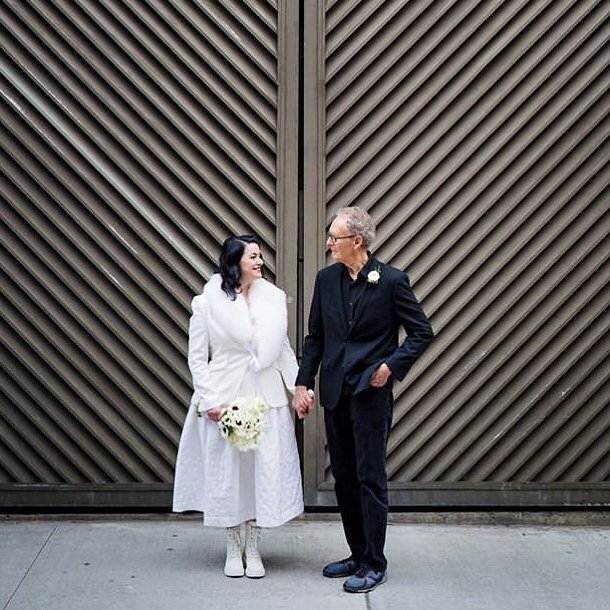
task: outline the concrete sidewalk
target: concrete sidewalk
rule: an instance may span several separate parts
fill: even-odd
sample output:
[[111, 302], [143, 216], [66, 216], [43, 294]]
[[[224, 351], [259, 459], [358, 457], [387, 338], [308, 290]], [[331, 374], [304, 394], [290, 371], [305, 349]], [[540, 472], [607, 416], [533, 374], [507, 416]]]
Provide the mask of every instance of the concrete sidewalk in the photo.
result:
[[312, 516], [263, 533], [261, 549], [268, 576], [260, 580], [225, 578], [221, 572], [224, 559], [224, 530], [202, 527], [199, 518], [138, 517], [90, 518], [8, 518], [0, 521], [0, 607], [7, 610], [160, 610], [321, 609], [508, 610], [602, 610], [610, 607], [610, 530], [607, 526], [483, 525], [428, 524], [394, 519], [388, 530], [387, 552], [389, 563], [389, 581], [370, 594], [356, 595], [342, 592], [342, 581], [322, 578], [321, 564], [347, 555], [339, 520]]

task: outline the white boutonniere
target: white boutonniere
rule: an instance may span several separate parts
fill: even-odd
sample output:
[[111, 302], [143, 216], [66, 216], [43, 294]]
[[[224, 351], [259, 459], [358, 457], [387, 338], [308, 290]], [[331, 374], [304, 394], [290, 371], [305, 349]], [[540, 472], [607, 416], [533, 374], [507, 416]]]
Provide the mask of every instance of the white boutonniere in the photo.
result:
[[373, 284], [377, 284], [379, 281], [381, 276], [379, 267], [374, 270], [370, 271], [367, 275], [367, 282]]

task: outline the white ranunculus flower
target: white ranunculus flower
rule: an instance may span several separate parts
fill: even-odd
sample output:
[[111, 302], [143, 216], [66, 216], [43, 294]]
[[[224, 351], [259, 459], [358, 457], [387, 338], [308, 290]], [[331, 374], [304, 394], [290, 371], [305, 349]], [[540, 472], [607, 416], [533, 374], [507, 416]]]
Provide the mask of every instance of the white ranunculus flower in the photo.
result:
[[370, 283], [374, 284], [378, 283], [378, 282], [380, 278], [380, 272], [377, 270], [371, 270], [367, 275], [367, 281]]

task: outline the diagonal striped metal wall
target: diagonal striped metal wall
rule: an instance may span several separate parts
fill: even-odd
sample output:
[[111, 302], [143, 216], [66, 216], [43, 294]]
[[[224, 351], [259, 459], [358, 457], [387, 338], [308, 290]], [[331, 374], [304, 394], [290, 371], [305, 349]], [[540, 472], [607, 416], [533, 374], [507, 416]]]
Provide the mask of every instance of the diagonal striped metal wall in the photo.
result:
[[[311, 290], [316, 269], [326, 263], [322, 255], [325, 231], [337, 208], [354, 204], [367, 208], [379, 226], [375, 256], [407, 271], [435, 329], [437, 339], [403, 384], [399, 384], [387, 462], [393, 503], [411, 506], [589, 506], [610, 504], [610, 430], [608, 277], [610, 86], [610, 4], [595, 0], [337, 1], [305, 4], [305, 232], [319, 237], [317, 242], [305, 242], [306, 289]], [[308, 504], [334, 503], [320, 414], [307, 422], [305, 486]]]
[[[220, 244], [227, 234], [254, 231], [262, 237], [271, 274], [291, 294], [297, 294], [298, 246], [304, 257], [302, 313], [306, 314], [315, 271], [324, 264], [323, 237], [334, 210], [347, 204], [367, 207], [379, 225], [376, 256], [407, 270], [438, 334], [434, 344], [399, 388], [388, 457], [393, 504], [411, 506], [608, 506], [610, 502], [610, 411], [608, 395], [609, 58], [610, 12], [606, 2], [587, 0], [319, 0], [0, 0], [0, 506], [53, 507], [168, 506], [176, 446], [191, 388], [185, 356], [189, 301], [213, 271]], [[334, 503], [319, 413], [306, 421], [304, 444], [305, 488], [309, 506]], [[303, 143], [298, 142], [299, 8], [304, 32]], [[300, 226], [297, 207], [299, 154], [302, 158], [304, 207]], [[290, 310], [292, 333], [298, 326], [296, 304]]]
[[220, 2], [177, 0], [1, 0], [0, 5], [0, 279], [1, 388], [0, 393], [0, 485], [3, 506], [168, 506], [177, 442], [192, 389], [185, 357], [190, 300], [214, 270], [220, 245], [227, 235], [255, 232], [261, 237], [270, 274], [291, 294], [296, 287], [296, 164], [298, 60], [298, 4], [233, 0]]

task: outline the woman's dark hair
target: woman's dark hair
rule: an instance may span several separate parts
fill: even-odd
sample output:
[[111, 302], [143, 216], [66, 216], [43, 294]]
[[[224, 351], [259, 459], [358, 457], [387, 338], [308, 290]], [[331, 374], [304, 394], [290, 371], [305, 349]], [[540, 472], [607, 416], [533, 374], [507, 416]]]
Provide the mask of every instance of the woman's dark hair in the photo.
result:
[[235, 300], [240, 284], [241, 275], [240, 268], [240, 262], [247, 244], [254, 243], [260, 247], [260, 242], [254, 235], [243, 235], [242, 236], [230, 237], [223, 242], [219, 259], [219, 270], [222, 280], [221, 287], [231, 300]]

